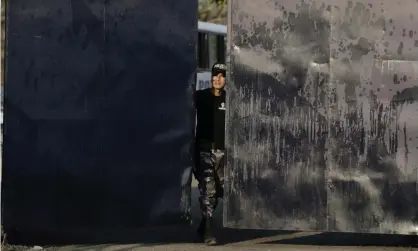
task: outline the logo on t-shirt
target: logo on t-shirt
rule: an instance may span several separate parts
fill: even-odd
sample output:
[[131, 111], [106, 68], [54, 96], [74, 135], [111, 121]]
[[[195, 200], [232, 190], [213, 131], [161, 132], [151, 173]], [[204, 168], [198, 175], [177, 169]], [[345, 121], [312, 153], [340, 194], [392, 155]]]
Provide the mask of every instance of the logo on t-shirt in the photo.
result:
[[217, 108], [220, 110], [226, 110], [225, 105], [225, 104], [223, 101], [221, 104], [221, 107]]

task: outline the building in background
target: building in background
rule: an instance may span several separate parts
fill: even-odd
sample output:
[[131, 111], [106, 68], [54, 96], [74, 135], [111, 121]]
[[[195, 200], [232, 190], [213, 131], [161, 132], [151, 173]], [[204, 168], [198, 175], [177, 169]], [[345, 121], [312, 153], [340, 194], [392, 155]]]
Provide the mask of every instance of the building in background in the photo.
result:
[[198, 15], [199, 20], [198, 27], [197, 52], [197, 61], [198, 65], [197, 74], [197, 89], [204, 89], [210, 87], [211, 77], [210, 69], [213, 64], [218, 61], [226, 62], [227, 27], [226, 29], [227, 17], [227, 0], [199, 0]]

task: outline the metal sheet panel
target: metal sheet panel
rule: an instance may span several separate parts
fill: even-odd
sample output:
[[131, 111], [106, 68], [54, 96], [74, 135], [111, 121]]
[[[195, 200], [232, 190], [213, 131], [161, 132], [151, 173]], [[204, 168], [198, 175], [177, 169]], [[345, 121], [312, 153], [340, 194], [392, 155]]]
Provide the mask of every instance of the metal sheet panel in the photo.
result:
[[192, 94], [195, 67], [196, 5], [186, 1], [170, 1], [162, 0], [149, 2], [126, 0], [119, 1], [87, 0], [68, 1], [54, 0], [15, 0], [8, 3], [7, 15], [7, 61], [3, 174], [3, 228], [8, 229], [15, 228], [21, 231], [50, 231], [71, 229], [120, 228], [134, 228], [147, 225], [166, 224], [178, 224], [184, 209], [188, 210], [190, 194], [184, 186], [190, 179], [191, 156], [189, 149], [193, 139]]
[[418, 155], [416, 141], [416, 90], [418, 46], [416, 40], [417, 19], [412, 11], [418, 7], [417, 1], [372, 0], [368, 1], [292, 1], [282, 0], [253, 2], [233, 0], [230, 5], [231, 12], [230, 21], [231, 76], [228, 95], [227, 135], [228, 155], [225, 216], [224, 225], [245, 228], [290, 229], [351, 232], [391, 233], [407, 234], [414, 231], [418, 215], [417, 168], [414, 160]]
[[417, 167], [413, 160], [418, 157], [416, 137], [417, 110], [415, 92], [418, 74], [418, 50], [415, 46], [417, 21], [413, 9], [418, 7], [417, 1], [404, 1], [400, 2], [384, 0], [340, 3], [338, 8], [333, 8], [331, 45], [332, 51], [331, 75], [333, 79], [332, 83], [335, 88], [333, 94], [335, 98], [329, 118], [332, 122], [331, 137], [335, 142], [333, 153], [330, 157], [328, 179], [331, 184], [328, 194], [330, 218], [329, 230], [380, 233], [399, 233], [404, 234], [416, 231], [415, 226], [418, 214]]

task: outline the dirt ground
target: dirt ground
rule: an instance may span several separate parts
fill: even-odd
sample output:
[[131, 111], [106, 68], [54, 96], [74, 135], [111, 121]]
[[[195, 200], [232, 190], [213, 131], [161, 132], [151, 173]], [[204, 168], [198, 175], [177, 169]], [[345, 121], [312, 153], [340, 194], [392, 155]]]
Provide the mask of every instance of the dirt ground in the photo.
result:
[[[95, 233], [84, 233], [85, 236], [97, 236], [96, 244], [82, 245], [84, 244], [72, 245], [42, 246], [42, 250], [47, 251], [133, 251], [138, 250], [143, 251], [147, 250], [158, 251], [195, 251], [199, 250], [216, 251], [265, 251], [270, 250], [293, 251], [355, 251], [366, 250], [370, 251], [401, 250], [405, 251], [418, 250], [418, 237], [408, 238], [401, 236], [390, 236], [354, 234], [277, 231], [267, 231], [245, 230], [230, 229], [222, 228], [222, 208], [219, 208], [215, 215], [217, 228], [217, 232], [220, 242], [220, 246], [208, 247], [195, 241], [195, 233], [196, 223], [192, 226], [158, 228], [142, 229], [134, 232], [124, 233], [119, 232]], [[197, 185], [194, 180], [192, 193], [193, 201], [192, 213], [194, 219], [199, 219], [198, 194]], [[39, 250], [40, 247], [22, 246], [7, 246], [1, 250], [14, 251]], [[106, 236], [105, 239], [110, 239], [117, 234], [119, 243], [113, 243], [107, 244], [101, 243], [99, 236]], [[120, 238], [121, 234], [124, 238]]]

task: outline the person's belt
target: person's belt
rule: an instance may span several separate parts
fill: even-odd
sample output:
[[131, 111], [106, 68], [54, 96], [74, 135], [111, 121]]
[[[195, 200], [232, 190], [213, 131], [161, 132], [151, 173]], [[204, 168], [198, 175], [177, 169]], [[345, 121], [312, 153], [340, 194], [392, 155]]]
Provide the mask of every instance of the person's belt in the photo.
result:
[[213, 142], [211, 145], [211, 149], [214, 151], [224, 151], [224, 149], [216, 148], [215, 149], [215, 145]]

